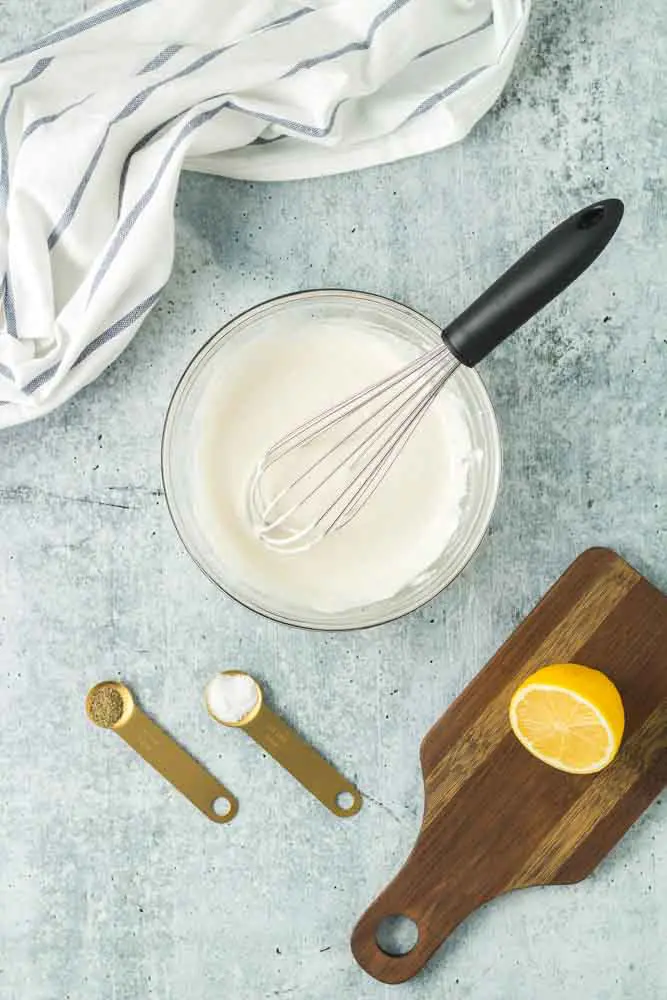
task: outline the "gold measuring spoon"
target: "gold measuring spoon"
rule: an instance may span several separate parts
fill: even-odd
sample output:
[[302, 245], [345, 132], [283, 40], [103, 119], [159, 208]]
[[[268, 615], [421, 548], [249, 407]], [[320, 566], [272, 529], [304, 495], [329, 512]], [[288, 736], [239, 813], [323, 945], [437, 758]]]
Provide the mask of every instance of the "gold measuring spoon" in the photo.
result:
[[238, 803], [235, 797], [213, 776], [138, 707], [129, 688], [121, 682], [105, 681], [94, 686], [88, 693], [86, 700], [86, 711], [90, 721], [103, 728], [113, 729], [146, 761], [185, 796], [210, 819], [218, 823], [226, 823], [233, 819], [238, 811]]
[[265, 705], [260, 685], [247, 673], [231, 670], [217, 675], [208, 685], [206, 691], [206, 704], [209, 713], [214, 720], [230, 727], [243, 729], [333, 813], [341, 817], [354, 816], [361, 808], [363, 799], [357, 788], [347, 780], [312, 747], [303, 740], [288, 724]]

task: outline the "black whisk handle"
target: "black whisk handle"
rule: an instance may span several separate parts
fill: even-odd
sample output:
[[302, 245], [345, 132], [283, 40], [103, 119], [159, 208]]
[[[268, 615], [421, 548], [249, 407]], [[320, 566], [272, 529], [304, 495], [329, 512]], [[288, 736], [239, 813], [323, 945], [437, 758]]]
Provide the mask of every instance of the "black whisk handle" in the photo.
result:
[[606, 199], [595, 203], [576, 213], [549, 232], [510, 268], [455, 320], [442, 333], [443, 340], [458, 360], [471, 368], [558, 295], [588, 268], [603, 250], [618, 228], [624, 212], [623, 203], [617, 199]]

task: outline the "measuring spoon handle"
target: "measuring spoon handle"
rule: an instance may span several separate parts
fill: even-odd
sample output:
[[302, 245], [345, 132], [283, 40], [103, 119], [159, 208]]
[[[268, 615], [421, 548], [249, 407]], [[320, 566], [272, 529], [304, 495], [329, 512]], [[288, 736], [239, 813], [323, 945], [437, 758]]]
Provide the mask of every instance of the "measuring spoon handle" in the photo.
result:
[[135, 705], [131, 714], [124, 724], [116, 728], [116, 732], [156, 770], [184, 795], [203, 813], [214, 822], [222, 823], [229, 822], [238, 813], [238, 802], [232, 793], [148, 716]]
[[[336, 816], [345, 817], [355, 815], [361, 808], [362, 798], [357, 788], [346, 779], [310, 745], [303, 740], [286, 722], [263, 704], [258, 714], [242, 728], [284, 767], [309, 791]], [[351, 796], [350, 803], [347, 808], [341, 804], [340, 795]]]
[[606, 246], [618, 228], [624, 212], [623, 203], [617, 199], [606, 199], [595, 203], [576, 213], [549, 232], [523, 256], [442, 332], [442, 339], [460, 362], [472, 368], [504, 340], [557, 296], [589, 267]]

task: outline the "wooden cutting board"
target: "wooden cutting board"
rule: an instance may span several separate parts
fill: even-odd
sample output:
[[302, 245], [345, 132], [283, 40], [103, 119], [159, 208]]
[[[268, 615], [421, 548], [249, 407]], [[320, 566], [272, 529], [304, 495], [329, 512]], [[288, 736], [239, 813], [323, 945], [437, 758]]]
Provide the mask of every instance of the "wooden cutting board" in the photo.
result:
[[[425, 789], [425, 812], [417, 843], [402, 869], [361, 918], [352, 935], [352, 949], [357, 962], [373, 977], [385, 983], [400, 983], [415, 975], [454, 928], [476, 908], [506, 891], [535, 885], [575, 883], [588, 876], [667, 783], [667, 598], [611, 550], [596, 548], [583, 552], [429, 732], [420, 747]], [[603, 670], [619, 687], [626, 713], [626, 729], [620, 754], [608, 768], [594, 776], [571, 776], [542, 764], [521, 747], [509, 728], [508, 705], [516, 686], [538, 668], [553, 662], [574, 662]], [[415, 921], [420, 938], [407, 955], [389, 956], [376, 944], [376, 929], [384, 917], [402, 914]]]

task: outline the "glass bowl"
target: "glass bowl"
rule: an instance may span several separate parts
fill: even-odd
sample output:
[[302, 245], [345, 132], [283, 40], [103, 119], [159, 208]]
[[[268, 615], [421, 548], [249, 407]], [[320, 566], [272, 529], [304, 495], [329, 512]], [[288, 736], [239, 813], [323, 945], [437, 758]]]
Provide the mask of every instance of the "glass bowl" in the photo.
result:
[[249, 581], [234, 580], [197, 521], [194, 499], [194, 463], [197, 450], [197, 411], [213, 370], [235, 338], [244, 338], [261, 330], [278, 329], [303, 320], [348, 321], [393, 333], [426, 352], [441, 343], [439, 327], [410, 308], [380, 296], [355, 291], [317, 290], [283, 296], [256, 306], [223, 326], [195, 355], [179, 381], [167, 410], [162, 442], [162, 474], [167, 506], [181, 541], [201, 570], [221, 589], [243, 605], [274, 620], [303, 628], [327, 630], [345, 630], [379, 625], [402, 616], [426, 603], [450, 584], [469, 562], [487, 531], [497, 497], [501, 471], [501, 448], [496, 416], [482, 380], [476, 372], [461, 366], [454, 375], [473, 447], [481, 457], [470, 466], [468, 488], [461, 510], [460, 523], [444, 552], [434, 552], [432, 565], [413, 582], [388, 599], [343, 611], [325, 612], [304, 606], [292, 606], [277, 595], [265, 596]]

